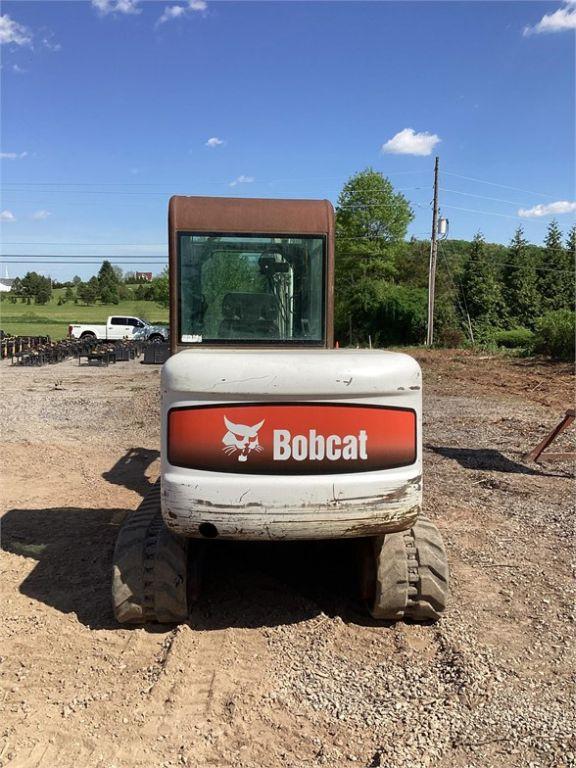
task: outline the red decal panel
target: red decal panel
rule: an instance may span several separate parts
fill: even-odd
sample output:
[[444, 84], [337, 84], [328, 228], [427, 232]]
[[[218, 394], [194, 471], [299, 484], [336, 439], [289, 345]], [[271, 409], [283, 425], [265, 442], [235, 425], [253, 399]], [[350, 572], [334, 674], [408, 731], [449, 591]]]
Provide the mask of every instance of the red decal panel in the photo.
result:
[[256, 404], [250, 405], [204, 406], [171, 409], [168, 418], [168, 460], [171, 465], [211, 471], [250, 474], [333, 474], [388, 469], [413, 464], [416, 459], [416, 413], [411, 409], [370, 406], [307, 404]]

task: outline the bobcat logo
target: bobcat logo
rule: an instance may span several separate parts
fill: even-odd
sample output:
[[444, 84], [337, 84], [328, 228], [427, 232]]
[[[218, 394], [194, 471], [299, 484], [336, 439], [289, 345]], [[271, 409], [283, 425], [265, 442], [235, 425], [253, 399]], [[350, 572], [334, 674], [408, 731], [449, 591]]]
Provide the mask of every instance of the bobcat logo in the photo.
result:
[[228, 430], [221, 441], [224, 445], [223, 451], [229, 456], [238, 452], [238, 461], [243, 462], [247, 461], [248, 454], [255, 450], [259, 452], [263, 450], [259, 443], [258, 436], [258, 432], [264, 423], [264, 420], [252, 426], [231, 423], [224, 415], [224, 423]]

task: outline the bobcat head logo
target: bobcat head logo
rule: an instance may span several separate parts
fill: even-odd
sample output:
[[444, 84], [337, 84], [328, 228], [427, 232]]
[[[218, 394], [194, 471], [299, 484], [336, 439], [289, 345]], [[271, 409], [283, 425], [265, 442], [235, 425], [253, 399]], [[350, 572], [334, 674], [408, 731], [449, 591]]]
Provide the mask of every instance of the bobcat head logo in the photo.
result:
[[224, 421], [227, 431], [222, 440], [224, 446], [223, 450], [226, 454], [230, 455], [238, 453], [237, 459], [241, 462], [247, 461], [248, 454], [255, 450], [259, 452], [263, 450], [259, 443], [258, 436], [258, 432], [264, 423], [264, 420], [252, 426], [233, 423], [224, 416]]

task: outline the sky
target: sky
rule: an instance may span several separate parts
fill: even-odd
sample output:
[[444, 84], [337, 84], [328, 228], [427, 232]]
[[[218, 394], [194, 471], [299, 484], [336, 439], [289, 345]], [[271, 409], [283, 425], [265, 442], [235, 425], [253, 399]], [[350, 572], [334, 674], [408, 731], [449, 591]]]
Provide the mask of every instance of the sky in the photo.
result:
[[506, 243], [520, 224], [531, 242], [540, 243], [553, 216], [565, 233], [575, 220], [575, 53], [576, 1], [440, 2], [314, 2], [186, 0], [182, 2], [147, 0], [5, 0], [0, 23], [1, 77], [2, 253], [0, 275], [13, 277], [34, 269], [57, 279], [92, 275], [106, 256], [125, 269], [161, 271], [167, 251], [167, 203], [171, 194], [327, 198], [335, 202], [344, 182], [353, 174], [369, 166], [384, 173], [409, 200], [416, 214], [408, 235], [430, 237], [434, 156], [440, 156], [440, 208], [450, 222], [449, 237], [469, 239], [480, 229], [488, 241]]

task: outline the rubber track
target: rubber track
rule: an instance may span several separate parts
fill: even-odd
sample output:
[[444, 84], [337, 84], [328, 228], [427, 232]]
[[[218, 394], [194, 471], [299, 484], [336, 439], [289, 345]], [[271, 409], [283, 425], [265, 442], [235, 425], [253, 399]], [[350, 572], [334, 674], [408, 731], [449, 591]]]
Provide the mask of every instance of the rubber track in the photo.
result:
[[376, 539], [374, 545], [374, 556], [376, 560], [376, 575], [373, 600], [370, 611], [374, 618], [388, 620], [410, 619], [414, 621], [437, 621], [447, 605], [449, 572], [445, 549], [440, 533], [434, 524], [426, 518], [419, 518], [413, 527], [407, 531], [387, 535]]
[[130, 515], [120, 530], [114, 551], [112, 592], [114, 612], [118, 622], [139, 624], [148, 622], [177, 623], [186, 620], [188, 613], [186, 594], [187, 586], [187, 540], [173, 535], [166, 527], [161, 516], [160, 487], [157, 483], [135, 512]]

